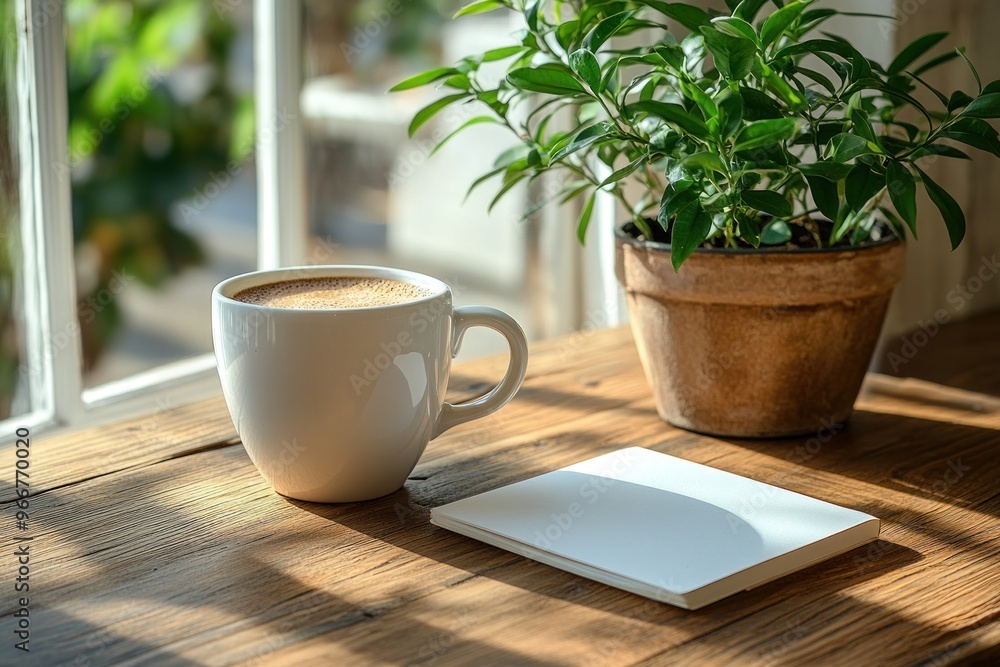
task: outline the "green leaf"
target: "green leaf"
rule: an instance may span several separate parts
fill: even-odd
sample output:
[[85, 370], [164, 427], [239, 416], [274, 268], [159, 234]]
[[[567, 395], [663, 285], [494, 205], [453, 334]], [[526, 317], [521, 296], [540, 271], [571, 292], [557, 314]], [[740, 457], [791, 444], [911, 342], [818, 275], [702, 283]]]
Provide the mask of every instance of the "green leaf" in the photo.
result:
[[445, 78], [444, 85], [454, 89], [472, 92], [472, 86], [471, 81], [467, 75], [462, 74], [458, 74]]
[[849, 110], [848, 117], [852, 122], [855, 132], [870, 142], [877, 144], [878, 140], [869, 116], [863, 109], [857, 108]]
[[944, 39], [949, 34], [946, 32], [938, 32], [925, 35], [917, 39], [901, 51], [890, 64], [886, 72], [891, 75], [897, 74], [904, 71], [907, 67]]
[[[920, 77], [915, 74], [909, 73], [910, 76], [934, 94], [943, 105], [948, 106], [950, 102], [948, 97]], [[891, 90], [900, 91], [904, 87], [910, 87], [909, 83], [906, 79], [904, 75], [897, 75], [891, 79], [884, 87]], [[884, 84], [880, 81], [872, 86], [878, 89], [882, 89]], [[964, 94], [957, 90], [953, 97], [957, 98]], [[894, 106], [898, 107], [902, 106], [896, 100]], [[858, 81], [857, 87], [866, 84]], [[906, 101], [905, 98], [897, 98], [900, 100]], [[965, 107], [965, 104], [960, 105]]]
[[695, 84], [681, 81], [680, 87], [685, 97], [694, 101], [701, 110], [705, 118], [712, 119], [718, 115], [718, 107], [711, 97], [704, 91]]
[[538, 32], [538, 15], [542, 0], [534, 0], [525, 8], [524, 15], [526, 24], [531, 32]]
[[845, 199], [853, 211], [858, 212], [862, 211], [868, 203], [885, 185], [885, 179], [883, 175], [875, 171], [867, 164], [859, 163], [852, 168], [846, 179], [845, 186]]
[[962, 91], [955, 91], [950, 98], [945, 98], [945, 103], [949, 112], [953, 112], [961, 108], [966, 107], [975, 99]]
[[609, 126], [604, 123], [599, 123], [583, 129], [575, 135], [563, 146], [555, 151], [549, 158], [549, 164], [560, 161], [567, 156], [608, 137]]
[[702, 209], [701, 202], [696, 200], [688, 205], [678, 212], [674, 219], [671, 236], [671, 260], [674, 270], [678, 271], [682, 264], [706, 239], [712, 228], [712, 217]]
[[960, 117], [945, 130], [941, 133], [942, 137], [955, 140], [978, 149], [989, 152], [1000, 158], [1000, 133], [987, 122], [978, 118], [966, 117]]
[[624, 109], [627, 114], [644, 113], [660, 118], [674, 125], [699, 138], [708, 138], [710, 133], [706, 125], [700, 120], [691, 115], [681, 106], [677, 104], [653, 101], [640, 101], [627, 105]]
[[920, 175], [927, 193], [941, 214], [947, 228], [953, 250], [959, 246], [964, 238], [966, 231], [966, 218], [958, 202], [943, 188], [936, 183], [924, 172], [918, 167], [914, 167]]
[[986, 118], [1000, 118], [1000, 93], [989, 93], [977, 98], [970, 103], [961, 114], [963, 116], [985, 119]]
[[792, 239], [792, 233], [786, 221], [774, 219], [762, 231], [760, 238], [761, 244], [768, 245], [781, 245], [786, 243]]
[[457, 93], [459, 94], [450, 95], [439, 99], [417, 112], [410, 124], [408, 132], [410, 137], [414, 135], [418, 129], [443, 109], [455, 102], [469, 98], [468, 93]]
[[509, 107], [509, 103], [499, 100], [499, 89], [494, 89], [481, 92], [476, 95], [476, 99], [482, 102], [488, 106], [500, 117], [505, 117]]
[[837, 162], [847, 162], [856, 157], [862, 155], [874, 153], [868, 141], [862, 137], [848, 133], [842, 133], [833, 137], [828, 144], [831, 152], [830, 158]]
[[837, 14], [850, 17], [883, 19], [890, 21], [896, 21], [897, 17], [893, 15], [880, 13], [864, 12], [838, 11]]
[[720, 132], [721, 139], [725, 141], [731, 137], [742, 127], [743, 119], [743, 99], [741, 95], [730, 90], [722, 94], [718, 101]]
[[572, 94], [585, 92], [581, 83], [568, 73], [553, 69], [548, 69], [524, 67], [513, 70], [507, 74], [507, 81], [516, 88], [523, 90], [560, 95]]
[[[933, 125], [933, 119], [928, 111], [920, 101], [908, 94], [890, 86], [883, 84], [880, 79], [873, 77], [859, 79], [849, 90], [861, 92], [859, 91], [872, 88], [879, 90], [887, 96], [900, 100], [912, 106], [926, 118], [929, 125]], [[943, 97], [939, 92], [931, 88], [932, 91], [939, 96]], [[859, 113], [864, 110], [855, 108], [854, 112]], [[947, 104], [947, 100], [942, 100], [942, 103]], [[872, 143], [878, 143], [877, 139]]]
[[794, 118], [777, 119], [757, 121], [746, 126], [735, 136], [732, 151], [737, 152], [775, 145], [792, 137], [796, 128], [796, 122]]
[[498, 0], [475, 0], [475, 1], [457, 11], [452, 18], [457, 18], [463, 16], [487, 12], [506, 7], [503, 3]]
[[814, 70], [803, 67], [800, 65], [796, 65], [795, 70], [800, 74], [815, 81], [824, 87], [831, 96], [836, 96], [837, 89], [830, 79], [821, 73]]
[[761, 29], [761, 42], [763, 47], [766, 48], [779, 39], [788, 27], [800, 16], [806, 5], [801, 2], [794, 0], [769, 16], [764, 22]]
[[850, 61], [854, 78], [861, 79], [870, 77], [872, 73], [870, 63], [859, 51], [847, 42], [835, 40], [824, 40], [816, 39], [792, 44], [775, 53], [772, 60], [779, 61], [784, 58], [810, 54], [825, 53], [832, 53], [840, 56]]
[[955, 49], [958, 55], [967, 65], [974, 77], [977, 83], [977, 88], [980, 95], [983, 93], [983, 88], [981, 78], [975, 66], [974, 65], [962, 49]]
[[936, 68], [959, 57], [960, 49], [956, 49], [929, 60], [911, 73], [915, 76], [918, 76], [926, 72]]
[[664, 230], [668, 230], [671, 219], [684, 208], [699, 198], [698, 190], [693, 180], [687, 179], [671, 181], [664, 190], [661, 200], [661, 204], [657, 220]]
[[783, 116], [780, 106], [775, 100], [762, 91], [746, 87], [740, 86], [740, 95], [743, 101], [744, 113], [744, 117], [749, 121], [782, 118]]
[[886, 186], [893, 205], [909, 227], [915, 238], [917, 238], [916, 226], [917, 222], [916, 181], [904, 164], [893, 160], [887, 163]]
[[700, 29], [706, 45], [715, 58], [715, 64], [720, 73], [729, 81], [742, 80], [750, 74], [757, 51], [756, 45], [748, 39], [730, 36], [721, 32], [713, 26], [705, 26]]
[[569, 60], [572, 69], [587, 83], [595, 93], [601, 93], [601, 68], [594, 54], [590, 51], [586, 49], [581, 49], [570, 55]]
[[791, 205], [787, 199], [777, 192], [769, 190], [753, 190], [742, 192], [740, 195], [744, 203], [750, 207], [758, 211], [764, 212], [776, 217], [785, 218], [791, 217], [793, 210]]
[[484, 53], [481, 58], [482, 62], [492, 62], [506, 59], [518, 54], [525, 50], [525, 47], [516, 44], [515, 46], [501, 47], [489, 50]]
[[619, 60], [617, 59], [610, 64], [600, 80], [599, 87], [601, 92], [609, 91], [613, 94], [617, 92], [620, 84], [618, 79], [619, 65]]
[[760, 244], [760, 227], [757, 219], [737, 211], [735, 215], [738, 225], [738, 235], [751, 244], [754, 248], [758, 248]]
[[640, 3], [655, 9], [671, 19], [675, 20], [689, 30], [696, 31], [702, 27], [711, 23], [711, 16], [702, 9], [683, 3], [670, 3], [654, 0], [639, 0]]
[[914, 161], [919, 158], [927, 156], [943, 156], [957, 159], [970, 160], [972, 159], [968, 154], [961, 150], [949, 145], [941, 143], [935, 143], [918, 150], [912, 154], [912, 158]]
[[[805, 97], [798, 92], [781, 76], [776, 73], [768, 66], [758, 59], [757, 64], [764, 77], [765, 87], [771, 92], [777, 95], [783, 102], [794, 110], [803, 110], [807, 108], [807, 101]], [[783, 111], [782, 116], [785, 115]]]
[[838, 185], [838, 181], [831, 180], [815, 175], [805, 175], [811, 193], [814, 201], [818, 209], [831, 221], [835, 221], [839, 218], [841, 205]]
[[832, 122], [821, 122], [817, 124], [815, 130], [811, 127], [806, 127], [803, 133], [795, 138], [795, 143], [799, 145], [806, 145], [818, 143], [822, 146], [830, 143], [833, 138], [843, 132], [843, 121], [834, 121]]
[[747, 22], [740, 18], [723, 16], [712, 19], [712, 25], [718, 29], [722, 33], [735, 37], [748, 39], [759, 45], [759, 38], [753, 27]]
[[450, 133], [436, 145], [429, 155], [429, 157], [434, 155], [452, 138], [467, 128], [476, 124], [491, 123], [495, 124], [499, 121], [490, 116], [478, 116], [467, 121]]
[[432, 69], [408, 78], [389, 89], [389, 92], [396, 92], [416, 88], [451, 76], [457, 73], [457, 69], [448, 67]]
[[554, 32], [556, 40], [565, 52], [569, 53], [572, 49], [573, 45], [576, 40], [577, 34], [579, 27], [579, 20], [574, 19], [559, 25]]
[[815, 163], [807, 164], [800, 164], [795, 167], [806, 177], [815, 177], [837, 182], [846, 178], [853, 166], [827, 160]]
[[506, 171], [508, 165], [504, 164], [491, 170], [491, 171], [477, 178], [470, 186], [465, 196], [466, 201], [473, 191], [488, 180]]
[[566, 193], [559, 199], [559, 204], [564, 204], [577, 197], [585, 192], [593, 190], [593, 185], [589, 181], [581, 180], [574, 181], [562, 191]]
[[639, 167], [647, 161], [647, 157], [644, 153], [625, 166], [615, 171], [601, 182], [597, 189], [599, 189], [621, 180], [635, 172]]
[[487, 212], [491, 212], [497, 204], [507, 193], [528, 176], [527, 172], [522, 171], [511, 174], [510, 171], [505, 177], [503, 185], [491, 202], [488, 207]]
[[732, 14], [748, 22], [752, 22], [761, 8], [769, 0], [744, 0], [738, 4]]
[[603, 20], [594, 27], [587, 36], [584, 41], [584, 46], [593, 52], [597, 52], [602, 45], [622, 28], [625, 23], [636, 13], [633, 9], [615, 14]]
[[688, 156], [681, 161], [681, 165], [685, 167], [694, 167], [706, 171], [713, 171], [725, 174], [725, 166], [720, 157], [714, 153], [702, 152]]
[[858, 246], [870, 237], [872, 227], [877, 223], [877, 218], [873, 215], [868, 215], [859, 221], [854, 226], [850, 241], [852, 245]]
[[996, 93], [1000, 93], [1000, 80], [997, 80], [990, 83], [985, 86], [982, 92], [983, 95]]
[[702, 72], [707, 54], [707, 50], [704, 37], [698, 32], [692, 32], [682, 40], [680, 46], [684, 56], [684, 71], [694, 78], [701, 78]]
[[577, 237], [581, 245], [585, 245], [585, 239], [594, 208], [597, 191], [593, 191], [587, 199], [578, 222], [577, 229]]
[[896, 236], [901, 239], [906, 240], [906, 224], [889, 208], [883, 206], [878, 209], [885, 217]]
[[505, 150], [498, 155], [494, 162], [493, 167], [505, 168], [514, 163], [527, 157], [532, 148], [530, 144], [518, 143]]
[[812, 30], [822, 23], [831, 18], [837, 15], [843, 14], [843, 12], [827, 8], [808, 10], [803, 12], [801, 25], [804, 27], [808, 26]]

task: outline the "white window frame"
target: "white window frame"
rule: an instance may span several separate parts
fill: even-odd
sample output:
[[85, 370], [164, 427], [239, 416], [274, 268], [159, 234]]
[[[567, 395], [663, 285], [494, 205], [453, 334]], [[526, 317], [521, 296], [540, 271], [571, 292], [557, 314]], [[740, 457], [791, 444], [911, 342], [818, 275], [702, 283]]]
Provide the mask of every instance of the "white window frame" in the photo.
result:
[[[26, 385], [30, 395], [31, 411], [0, 422], [0, 440], [11, 441], [17, 428], [27, 427], [37, 431], [81, 427], [128, 416], [170, 408], [220, 394], [214, 354], [205, 354], [174, 362], [92, 388], [83, 387], [81, 339], [77, 317], [70, 174], [54, 165], [69, 165], [67, 138], [68, 119], [64, 27], [64, 0], [14, 0], [18, 39], [17, 85], [20, 168], [20, 226], [26, 353]], [[306, 245], [302, 135], [299, 109], [301, 5], [299, 1], [254, 0], [255, 90], [257, 108], [258, 232], [258, 268], [270, 268], [301, 263]]]

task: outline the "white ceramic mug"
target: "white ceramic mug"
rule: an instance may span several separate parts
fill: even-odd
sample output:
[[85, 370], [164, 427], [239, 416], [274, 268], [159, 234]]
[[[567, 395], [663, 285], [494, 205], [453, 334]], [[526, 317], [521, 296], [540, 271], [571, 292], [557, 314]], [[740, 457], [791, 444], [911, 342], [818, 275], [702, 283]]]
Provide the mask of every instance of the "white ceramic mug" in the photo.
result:
[[[314, 502], [344, 502], [365, 500], [389, 494], [402, 487], [430, 440], [453, 426], [489, 415], [504, 406], [518, 391], [527, 369], [527, 345], [523, 331], [509, 315], [489, 307], [453, 307], [450, 287], [437, 279], [403, 270], [365, 266], [314, 266], [255, 272], [225, 280], [214, 289], [212, 301], [214, 347], [226, 402], [244, 446], [262, 476], [282, 495]], [[232, 297], [243, 289], [282, 281], [325, 277], [365, 277], [407, 282], [429, 289], [432, 295], [400, 304], [346, 309], [306, 309], [267, 307], [238, 301]], [[457, 355], [465, 330], [480, 325], [500, 332], [510, 345], [510, 363], [504, 379], [486, 395], [455, 406], [444, 401], [453, 356]]]

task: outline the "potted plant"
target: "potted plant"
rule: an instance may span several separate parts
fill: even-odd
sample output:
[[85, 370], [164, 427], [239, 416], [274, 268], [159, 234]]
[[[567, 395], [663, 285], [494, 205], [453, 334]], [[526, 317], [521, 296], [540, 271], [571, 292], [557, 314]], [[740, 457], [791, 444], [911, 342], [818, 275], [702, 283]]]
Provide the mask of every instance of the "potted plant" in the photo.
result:
[[[932, 55], [945, 34], [925, 35], [901, 51], [887, 68], [869, 60], [844, 38], [821, 32], [823, 23], [841, 13], [811, 0], [727, 0], [727, 11], [705, 11], [689, 3], [660, 1], [476, 0], [457, 15], [507, 8], [523, 14], [526, 27], [517, 42], [408, 79], [395, 90], [437, 83], [449, 93], [414, 116], [411, 134], [448, 105], [474, 103], [486, 110], [461, 127], [490, 122], [508, 127], [519, 139], [474, 186], [494, 176], [502, 179], [497, 199], [519, 183], [558, 169], [566, 174], [565, 186], [553, 201], [583, 200], [578, 231], [583, 242], [598, 191], [617, 198], [632, 219], [617, 230], [617, 274], [628, 296], [635, 340], [662, 419], [684, 428], [717, 435], [760, 437], [802, 434], [848, 418], [878, 338], [892, 290], [902, 277], [905, 236], [917, 234], [917, 189], [923, 186], [946, 224], [953, 249], [963, 240], [966, 220], [956, 200], [921, 169], [923, 160], [968, 158], [958, 143], [1000, 155], [1000, 134], [984, 119], [1000, 117], [1000, 81], [985, 86], [969, 62], [978, 86], [971, 92], [941, 93], [923, 82], [924, 72], [965, 54], [960, 49]], [[485, 63], [507, 60], [505, 77], [490, 85], [480, 71]], [[930, 90], [937, 103], [930, 109], [913, 96], [918, 87]]]

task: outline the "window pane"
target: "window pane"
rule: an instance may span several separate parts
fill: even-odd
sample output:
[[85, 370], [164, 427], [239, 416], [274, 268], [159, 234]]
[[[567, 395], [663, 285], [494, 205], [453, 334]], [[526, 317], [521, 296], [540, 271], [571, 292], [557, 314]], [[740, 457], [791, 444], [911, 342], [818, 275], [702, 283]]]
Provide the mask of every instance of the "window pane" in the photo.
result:
[[0, 3], [0, 419], [25, 413], [31, 408], [25, 376], [20, 370], [25, 358], [24, 341], [24, 310], [21, 298], [22, 281], [24, 277], [21, 250], [21, 223], [19, 193], [20, 168], [18, 151], [19, 107], [16, 84], [16, 71], [18, 39], [15, 24], [15, 2]]
[[256, 267], [256, 184], [253, 164], [252, 49], [252, 3], [211, 3], [198, 0], [68, 0], [66, 8], [70, 167], [72, 175], [74, 237], [86, 386], [93, 386], [211, 350], [210, 289], [222, 278]]
[[[387, 95], [385, 91], [409, 75], [491, 47], [510, 44], [516, 27], [507, 12], [496, 12], [450, 21], [462, 1], [422, 0], [401, 3], [378, 0], [335, 2], [312, 0], [305, 2], [305, 79], [302, 102], [306, 136], [311, 263], [379, 264], [416, 270], [436, 276], [452, 286], [457, 304], [478, 303], [502, 308], [514, 316], [530, 333], [534, 328], [526, 292], [531, 236], [529, 227], [518, 223], [530, 196], [525, 188], [515, 190], [488, 215], [486, 211], [497, 184], [487, 184], [462, 203], [472, 180], [490, 170], [495, 156], [514, 142], [503, 130], [483, 124], [470, 128], [433, 156], [429, 156], [434, 141], [467, 120], [459, 110], [445, 112], [426, 125], [412, 142], [406, 131], [414, 112], [443, 94], [432, 87]], [[505, 350], [503, 339], [487, 332], [473, 330], [463, 346], [463, 358]]]

